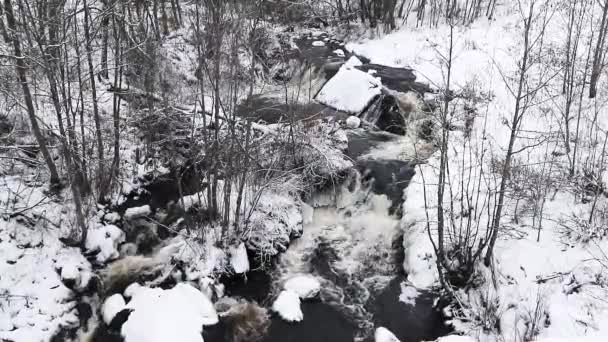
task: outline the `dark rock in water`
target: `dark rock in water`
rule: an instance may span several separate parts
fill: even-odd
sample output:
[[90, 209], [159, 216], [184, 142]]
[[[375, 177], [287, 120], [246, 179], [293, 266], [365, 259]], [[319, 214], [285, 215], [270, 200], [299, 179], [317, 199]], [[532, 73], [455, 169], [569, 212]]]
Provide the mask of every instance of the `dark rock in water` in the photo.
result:
[[348, 132], [348, 147], [346, 153], [351, 159], [357, 159], [369, 152], [379, 144], [393, 140], [397, 138], [396, 136], [382, 132], [369, 131], [362, 129], [352, 130]]
[[409, 183], [415, 172], [413, 165], [409, 162], [400, 160], [358, 160], [357, 166], [363, 177], [363, 182], [369, 184], [373, 192], [377, 194], [385, 194], [392, 202], [390, 213], [399, 215], [401, 208], [403, 192]]
[[120, 332], [122, 326], [128, 319], [133, 310], [131, 309], [123, 309], [115, 315], [115, 316], [112, 320], [109, 325], [109, 329], [115, 331]]
[[356, 327], [350, 322], [337, 310], [331, 306], [318, 301], [306, 301], [301, 303], [301, 307], [304, 317], [303, 321], [295, 323], [290, 323], [285, 321], [278, 317], [273, 317], [272, 322], [268, 336], [262, 339], [262, 342], [352, 342], [355, 336]]
[[243, 275], [231, 275], [225, 274], [220, 277], [220, 281], [225, 287], [225, 294], [230, 297], [239, 297], [262, 304], [267, 302], [271, 293], [272, 281], [269, 269], [272, 269], [274, 265], [274, 258], [269, 265], [264, 266], [257, 255], [252, 250], [247, 250], [248, 258], [250, 262], [250, 271]]
[[78, 312], [78, 317], [80, 322], [80, 326], [86, 331], [86, 329], [88, 321], [92, 316], [92, 309], [90, 304], [85, 302], [79, 302], [76, 306], [77, 314]]
[[356, 66], [356, 68], [362, 71], [367, 72], [370, 70], [375, 70], [374, 76], [382, 78], [383, 83], [387, 82], [386, 84], [394, 82], [405, 81], [415, 81], [416, 77], [413, 71], [413, 69], [389, 67], [384, 65], [370, 63], [368, 64], [364, 64], [360, 66]]
[[375, 124], [381, 130], [396, 134], [403, 135], [406, 133], [405, 119], [396, 104], [395, 98], [392, 96], [381, 96], [380, 101], [380, 105], [378, 110], [381, 112]]
[[387, 132], [400, 135], [404, 135], [406, 132], [405, 118], [401, 113], [397, 105], [395, 98], [391, 95], [381, 94], [371, 101], [370, 105], [361, 113], [361, 118], [380, 129]]
[[314, 119], [319, 119], [334, 114], [335, 110], [330, 109], [318, 103], [314, 102], [306, 104], [295, 103], [289, 104], [282, 102], [275, 98], [266, 97], [262, 95], [254, 95], [243, 102], [237, 105], [236, 114], [238, 116], [248, 118], [267, 123], [277, 123], [281, 121], [285, 122], [289, 119], [301, 120]]
[[336, 75], [336, 74], [345, 62], [328, 62], [323, 66], [323, 70], [327, 79], [331, 78]]
[[107, 327], [101, 325], [97, 327], [93, 336], [91, 339], [91, 342], [124, 342], [124, 338], [121, 336], [120, 331], [116, 331], [107, 329]]
[[387, 287], [370, 305], [374, 315], [374, 322], [376, 326], [382, 326], [388, 329], [392, 332], [402, 341], [413, 342], [434, 340], [449, 333], [453, 330], [445, 324], [443, 315], [434, 306], [435, 297], [433, 294], [426, 292], [419, 293], [415, 301], [415, 305], [409, 305], [399, 300], [401, 292], [401, 282], [406, 279], [403, 277], [397, 277], [391, 281]]

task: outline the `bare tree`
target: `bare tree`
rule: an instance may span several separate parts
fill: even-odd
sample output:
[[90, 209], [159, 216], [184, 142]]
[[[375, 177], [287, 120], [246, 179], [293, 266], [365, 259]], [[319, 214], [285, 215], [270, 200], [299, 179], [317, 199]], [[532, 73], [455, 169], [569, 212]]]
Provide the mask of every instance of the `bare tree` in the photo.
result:
[[28, 67], [23, 56], [19, 36], [19, 32], [14, 14], [12, 0], [4, 0], [4, 10], [6, 17], [8, 29], [10, 30], [15, 57], [15, 66], [23, 92], [24, 101], [26, 105], [28, 116], [32, 130], [37, 141], [50, 174], [50, 182], [52, 186], [59, 186], [61, 182], [55, 164], [47, 146], [46, 139], [42, 133], [39, 126], [34, 105], [27, 78], [27, 73]]
[[[494, 247], [500, 230], [500, 226], [511, 169], [511, 165], [514, 155], [522, 151], [522, 149], [515, 150], [515, 145], [521, 125], [523, 119], [529, 110], [533, 105], [533, 101], [539, 91], [546, 86], [546, 80], [539, 80], [537, 84], [530, 85], [530, 70], [534, 63], [534, 49], [542, 49], [542, 39], [548, 20], [547, 12], [540, 12], [538, 16], [534, 13], [538, 0], [530, 0], [528, 10], [524, 10], [522, 2], [519, 2], [520, 8], [520, 12], [525, 14], [523, 25], [524, 29], [523, 38], [524, 38], [522, 58], [518, 63], [518, 68], [517, 72], [518, 76], [517, 87], [513, 93], [515, 105], [511, 120], [509, 123], [510, 129], [510, 136], [500, 176], [501, 178], [496, 208], [493, 214], [490, 239], [487, 248], [484, 260], [485, 266], [490, 266], [491, 264]], [[538, 36], [534, 37], [531, 34], [539, 15], [543, 17], [540, 27]], [[546, 7], [542, 10], [549, 11]]]

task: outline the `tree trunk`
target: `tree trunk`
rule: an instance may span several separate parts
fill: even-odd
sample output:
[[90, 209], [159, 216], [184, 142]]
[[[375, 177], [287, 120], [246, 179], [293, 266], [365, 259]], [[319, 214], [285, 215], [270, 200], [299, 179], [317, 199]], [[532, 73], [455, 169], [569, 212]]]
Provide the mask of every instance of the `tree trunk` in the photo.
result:
[[49, 170], [51, 186], [56, 187], [60, 186], [60, 179], [55, 164], [46, 144], [46, 140], [41, 131], [36, 116], [32, 97], [27, 79], [26, 72], [28, 67], [25, 63], [21, 50], [21, 45], [18, 36], [18, 32], [12, 6], [11, 0], [4, 0], [4, 7], [8, 28], [12, 34], [12, 41], [16, 59], [16, 70], [22, 89], [30, 123], [31, 128], [38, 143], [42, 154]]
[[594, 98], [597, 94], [597, 83], [599, 79], [603, 66], [604, 60], [604, 54], [605, 40], [608, 27], [607, 19], [608, 15], [608, 1], [604, 1], [602, 18], [599, 31], [592, 65], [592, 69], [591, 73], [590, 82], [589, 98]]
[[533, 13], [535, 3], [532, 1], [530, 5], [529, 13], [525, 23], [524, 44], [524, 50], [519, 73], [519, 79], [515, 107], [512, 119], [510, 137], [508, 147], [501, 175], [501, 179], [498, 202], [495, 211], [491, 228], [490, 242], [489, 242], [484, 260], [485, 267], [489, 267], [491, 263], [494, 248], [500, 227], [500, 222], [505, 199], [506, 188], [509, 177], [514, 145], [516, 140], [519, 125], [525, 110], [522, 110], [522, 103], [524, 95], [524, 90], [529, 59], [530, 49], [530, 31], [532, 23]]
[[92, 59], [92, 53], [90, 31], [90, 13], [87, 0], [83, 0], [84, 12], [84, 23], [85, 43], [85, 47], [87, 54], [87, 58], [89, 78], [91, 85], [91, 91], [93, 106], [93, 113], [95, 124], [96, 138], [97, 142], [98, 162], [99, 187], [99, 199], [103, 200], [107, 192], [107, 182], [104, 167], [104, 150], [99, 112], [96, 89], [96, 84]]

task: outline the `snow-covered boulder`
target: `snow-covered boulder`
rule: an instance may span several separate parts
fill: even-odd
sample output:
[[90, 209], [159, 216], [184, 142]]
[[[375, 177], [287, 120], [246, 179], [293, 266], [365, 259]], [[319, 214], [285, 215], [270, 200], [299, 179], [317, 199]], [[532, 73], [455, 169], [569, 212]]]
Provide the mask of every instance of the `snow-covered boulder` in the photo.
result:
[[416, 299], [417, 298], [419, 294], [417, 289], [413, 286], [412, 285], [402, 281], [401, 286], [401, 293], [399, 296], [399, 300], [404, 303], [410, 305], [415, 305]]
[[113, 224], [119, 221], [120, 221], [120, 216], [118, 213], [114, 212], [111, 212], [104, 214], [103, 219], [105, 221]]
[[89, 228], [89, 231], [87, 236], [86, 245], [87, 250], [93, 252], [97, 251], [96, 260], [101, 263], [104, 263], [110, 260], [115, 259], [120, 255], [118, 248], [119, 244], [125, 241], [125, 233], [119, 228], [113, 225], [104, 225], [98, 224]]
[[400, 342], [400, 340], [389, 330], [383, 327], [378, 327], [380, 328], [377, 328], [374, 335], [375, 341], [376, 342]]
[[354, 116], [349, 116], [346, 120], [346, 126], [350, 129], [355, 129], [359, 127], [360, 127], [361, 121], [358, 117]]
[[314, 41], [313, 43], [312, 41], [312, 46], [317, 47], [321, 47], [325, 46], [325, 42], [321, 41]]
[[102, 309], [102, 316], [105, 323], [109, 325], [114, 317], [121, 311], [126, 308], [126, 302], [121, 294], [114, 294], [106, 299], [103, 304]]
[[341, 57], [345, 57], [345, 54], [343, 50], [339, 49], [335, 50], [333, 52], [336, 56]]
[[287, 280], [284, 285], [284, 289], [295, 293], [302, 299], [306, 299], [311, 298], [315, 296], [319, 293], [321, 284], [316, 278], [310, 275], [298, 275]]
[[233, 269], [237, 274], [241, 274], [249, 271], [250, 267], [249, 261], [248, 259], [247, 250], [244, 243], [242, 241], [238, 246], [230, 248], [230, 262]]
[[169, 341], [192, 342], [203, 342], [202, 331], [204, 325], [215, 325], [219, 320], [215, 308], [209, 299], [197, 289], [188, 284], [180, 283], [173, 288], [168, 290], [158, 288], [138, 287], [128, 288], [132, 298], [126, 307], [133, 310], [128, 319], [122, 326], [121, 333], [126, 342], [164, 342]]
[[354, 67], [363, 64], [353, 55], [323, 87], [317, 95], [316, 100], [323, 104], [342, 111], [353, 114], [361, 113], [377, 95], [380, 95], [382, 87], [381, 80], [367, 73], [357, 69]]
[[151, 213], [151, 209], [149, 205], [144, 205], [144, 206], [128, 208], [125, 212], [124, 215], [124, 219], [127, 220], [132, 220], [150, 215]]
[[61, 266], [61, 274], [60, 272], [61, 279], [64, 284], [70, 284], [75, 285], [79, 283], [80, 283], [80, 273], [78, 269], [78, 265], [74, 263], [70, 262], [68, 262]]
[[283, 290], [279, 295], [274, 302], [272, 306], [272, 310], [278, 313], [283, 320], [290, 322], [299, 322], [303, 320], [303, 314], [301, 310], [300, 303], [300, 299], [297, 293], [287, 290]]

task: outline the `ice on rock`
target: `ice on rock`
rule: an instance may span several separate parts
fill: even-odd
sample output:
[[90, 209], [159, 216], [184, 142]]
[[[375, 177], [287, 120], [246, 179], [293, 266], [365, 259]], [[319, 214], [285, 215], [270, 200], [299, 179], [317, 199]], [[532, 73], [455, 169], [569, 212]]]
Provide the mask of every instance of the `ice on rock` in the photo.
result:
[[114, 317], [121, 311], [126, 308], [126, 302], [121, 294], [115, 294], [105, 299], [102, 309], [102, 316], [105, 323], [109, 325]]
[[319, 292], [321, 284], [316, 278], [310, 275], [298, 275], [287, 280], [284, 285], [284, 289], [295, 293], [302, 299], [307, 299], [316, 296]]
[[303, 314], [300, 307], [300, 299], [297, 293], [287, 290], [283, 290], [279, 295], [272, 305], [272, 310], [278, 313], [283, 320], [290, 322], [299, 322], [303, 320]]
[[377, 328], [374, 335], [375, 341], [376, 342], [400, 342], [400, 341], [391, 331], [386, 328], [382, 327], [378, 327], [380, 328]]
[[359, 127], [361, 123], [361, 121], [358, 117], [354, 116], [349, 116], [346, 120], [346, 126], [350, 129], [355, 129]]
[[236, 274], [241, 274], [247, 272], [250, 268], [249, 260], [248, 259], [247, 250], [244, 243], [242, 242], [236, 247], [230, 247], [230, 262]]

